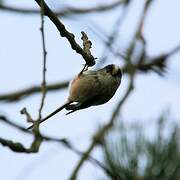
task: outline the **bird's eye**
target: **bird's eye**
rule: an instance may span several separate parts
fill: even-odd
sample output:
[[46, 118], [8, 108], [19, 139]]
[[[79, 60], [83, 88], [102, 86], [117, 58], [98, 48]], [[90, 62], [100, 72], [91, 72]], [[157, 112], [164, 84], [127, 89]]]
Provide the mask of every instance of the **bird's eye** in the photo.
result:
[[112, 72], [114, 68], [114, 66], [113, 65], [110, 65], [106, 66], [107, 73], [108, 72]]

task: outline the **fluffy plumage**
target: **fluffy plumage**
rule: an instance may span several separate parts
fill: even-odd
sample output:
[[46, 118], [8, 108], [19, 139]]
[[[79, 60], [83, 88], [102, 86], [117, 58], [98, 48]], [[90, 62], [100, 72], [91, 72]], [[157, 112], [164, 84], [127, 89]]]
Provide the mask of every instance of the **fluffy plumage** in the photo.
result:
[[[69, 96], [66, 103], [64, 104], [53, 112], [43, 119], [40, 121], [43, 122], [51, 117], [60, 111], [64, 108], [70, 112], [66, 113], [69, 114], [78, 110], [90, 107], [91, 106], [99, 105], [103, 104], [107, 102], [112, 98], [119, 86], [121, 82], [121, 78], [122, 76], [120, 68], [116, 65], [113, 64], [106, 66], [103, 68], [96, 71], [89, 70], [82, 73], [80, 73], [74, 78], [70, 84], [69, 92]], [[34, 126], [32, 126], [27, 129], [30, 129]]]

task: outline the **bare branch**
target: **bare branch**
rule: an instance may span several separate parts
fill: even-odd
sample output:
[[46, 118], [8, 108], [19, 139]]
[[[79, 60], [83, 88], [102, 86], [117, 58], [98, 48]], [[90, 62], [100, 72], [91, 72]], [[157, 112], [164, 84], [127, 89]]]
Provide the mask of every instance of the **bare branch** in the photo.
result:
[[[106, 38], [109, 38], [104, 42], [105, 46], [103, 51], [102, 56], [98, 62], [100, 63], [97, 65], [101, 65], [105, 63], [108, 58], [109, 52], [115, 53], [114, 49], [115, 43], [115, 41], [119, 38], [117, 38], [119, 34], [119, 30], [121, 25], [125, 19], [128, 13], [128, 7], [130, 3], [130, 1], [127, 2], [129, 3], [124, 4], [123, 9], [123, 11], [118, 18], [113, 27], [114, 27], [110, 35]], [[125, 59], [125, 55], [122, 55], [124, 54], [118, 52], [118, 56], [124, 59]]]
[[31, 116], [28, 112], [26, 108], [24, 108], [19, 112], [22, 114], [26, 115], [27, 121], [28, 122], [29, 122], [33, 123], [34, 121]]
[[5, 146], [9, 147], [12, 151], [17, 152], [21, 152], [30, 153], [30, 149], [26, 149], [21, 143], [17, 143], [16, 141], [16, 143], [10, 140], [5, 139], [1, 138], [0, 139], [0, 143], [4, 146]]
[[[41, 86], [34, 86], [24, 89], [14, 92], [0, 95], [0, 101], [11, 102], [13, 102], [21, 100], [24, 98], [25, 98], [33, 94], [40, 93], [41, 91]], [[65, 81], [63, 82], [53, 83], [46, 86], [46, 90], [49, 92], [50, 91], [54, 91], [64, 89], [68, 87], [69, 83], [69, 81]]]
[[168, 51], [167, 56], [168, 58], [173, 55], [179, 52], [180, 50], [180, 44], [178, 45], [169, 52]]
[[[179, 52], [180, 50], [180, 45], [177, 45], [177, 46], [173, 48], [173, 49], [166, 53], [159, 55], [155, 57], [152, 57], [148, 59], [144, 57], [145, 58], [142, 62], [140, 59], [140, 62], [132, 66], [135, 66], [133, 67], [140, 71], [143, 72], [153, 71], [157, 73], [162, 76], [165, 71], [167, 66], [167, 62], [170, 57], [175, 54]], [[124, 72], [128, 72], [128, 66], [125, 65], [123, 69]]]
[[46, 70], [47, 72], [46, 63], [46, 59], [47, 53], [45, 45], [45, 41], [44, 26], [44, 4], [43, 2], [45, 1], [41, 0], [41, 29], [40, 27], [42, 38], [43, 54], [43, 70], [41, 71], [43, 71], [42, 75], [43, 73], [43, 78], [41, 87], [42, 91], [42, 95], [41, 102], [39, 110], [39, 115], [38, 119], [40, 122], [42, 115], [42, 110], [44, 105], [46, 94]]
[[[36, 153], [38, 152], [37, 149], [29, 148], [29, 149], [24, 147], [21, 143], [18, 142], [18, 143], [13, 142], [13, 141], [2, 138], [0, 138], [0, 142], [2, 145], [7, 147], [11, 149], [12, 151], [20, 153]], [[73, 152], [77, 154], [77, 155], [84, 156], [84, 152], [79, 151], [75, 146], [66, 139], [62, 138], [63, 139], [55, 138], [44, 135], [41, 134], [40, 136], [41, 140], [49, 142], [55, 142], [62, 145]], [[28, 131], [27, 128], [25, 128], [9, 120], [7, 117], [0, 115], [0, 120], [6, 124], [19, 130], [25, 133], [33, 135], [33, 133], [32, 131]], [[112, 175], [111, 171], [104, 166], [105, 165], [91, 156], [88, 156], [87, 159], [96, 166], [100, 168], [106, 173]], [[37, 146], [35, 147], [37, 148]]]
[[[87, 65], [89, 66], [93, 66], [95, 63], [95, 58], [93, 56], [86, 53], [75, 40], [75, 38], [74, 34], [69, 32], [65, 27], [64, 25], [52, 11], [43, 0], [44, 4], [43, 3], [44, 8], [44, 15], [48, 16], [51, 21], [52, 21], [59, 31], [61, 36], [64, 37], [66, 37], [70, 44], [72, 49], [74, 50], [83, 57], [86, 62]], [[35, 0], [40, 7], [41, 7], [41, 0]]]
[[[68, 7], [62, 10], [56, 10], [55, 14], [60, 17], [67, 17], [75, 15], [81, 15], [91, 13], [98, 13], [106, 11], [111, 10], [120, 6], [128, 1], [129, 0], [118, 0], [110, 4], [97, 6], [88, 8], [82, 8]], [[30, 9], [18, 7], [10, 6], [11, 5], [6, 5], [2, 3], [1, 5], [0, 3], [0, 9], [4, 11], [12, 12], [12, 13], [29, 14], [38, 14], [41, 12], [37, 9]]]
[[[32, 133], [34, 137], [34, 139], [31, 144], [30, 147], [27, 148], [22, 144], [18, 142], [13, 142], [13, 141], [2, 138], [0, 138], [0, 143], [4, 146], [5, 146], [9, 147], [12, 151], [20, 153], [37, 153], [39, 150], [41, 144], [43, 140], [43, 139], [40, 133], [38, 128], [38, 124], [36, 123], [35, 122], [35, 127]], [[0, 120], [1, 120], [5, 123], [6, 123], [11, 126], [14, 127], [18, 128], [18, 129], [24, 131], [22, 132], [27, 132], [23, 127], [19, 127], [19, 129], [17, 124], [14, 125], [14, 123], [9, 121], [6, 117], [2, 116], [0, 116]], [[27, 118], [27, 121], [33, 121], [33, 120], [29, 114], [26, 110], [27, 109], [23, 109], [22, 112], [22, 114], [25, 114]]]

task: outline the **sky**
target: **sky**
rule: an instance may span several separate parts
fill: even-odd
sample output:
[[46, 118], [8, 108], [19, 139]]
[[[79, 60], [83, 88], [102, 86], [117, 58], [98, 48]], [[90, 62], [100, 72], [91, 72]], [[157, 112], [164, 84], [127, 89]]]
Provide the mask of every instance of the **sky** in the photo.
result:
[[[0, 51], [0, 94], [10, 92], [41, 83], [42, 75], [42, 50], [41, 35], [39, 30], [40, 26], [40, 17], [37, 15], [23, 15], [0, 11], [0, 20], [1, 24], [0, 33]], [[179, 93], [180, 87], [180, 81], [179, 77], [180, 71], [179, 52], [168, 61], [169, 67], [166, 74], [163, 78], [153, 73], [146, 75], [139, 74], [136, 79], [135, 84], [135, 90], [124, 105], [122, 111], [121, 115], [126, 122], [131, 123], [136, 121], [141, 122], [158, 117], [161, 112], [170, 109], [171, 115], [177, 120], [180, 116], [180, 97]], [[0, 169], [1, 169], [0, 178], [8, 180], [17, 180], [58, 179], [66, 180], [79, 159], [79, 157], [62, 146], [54, 143], [43, 143], [38, 154], [31, 155], [14, 153], [7, 148], [0, 146], [1, 158]], [[63, 111], [42, 125], [41, 129], [43, 133], [59, 138], [63, 137], [68, 138], [81, 150], [85, 150], [88, 145], [93, 134], [99, 126], [107, 122], [117, 102], [117, 98], [121, 97], [125, 91], [127, 86], [127, 77], [123, 76], [121, 87], [110, 102], [101, 106], [90, 108], [73, 114], [69, 116], [65, 116], [65, 111]], [[149, 55], [157, 55], [172, 49], [180, 43], [180, 25], [177, 20], [180, 15], [180, 1], [176, 0], [159, 0], [154, 3], [150, 9], [144, 29], [144, 34], [148, 44], [147, 49]], [[70, 79], [79, 72], [84, 62], [82, 58], [73, 51], [65, 38], [59, 37], [59, 33], [49, 19], [45, 17], [45, 33], [47, 52], [47, 82], [51, 83]], [[100, 57], [103, 49], [101, 42], [88, 27], [96, 23], [107, 33], [111, 32], [113, 25], [120, 12], [120, 8], [115, 11], [109, 11], [108, 13], [85, 15], [81, 21], [77, 19], [73, 20], [62, 18], [63, 23], [66, 25], [67, 29], [74, 33], [79, 43], [82, 29], [87, 33], [93, 44], [92, 50], [95, 57]], [[40, 93], [17, 103], [4, 103], [0, 102], [0, 114], [4, 114], [14, 121], [25, 126], [28, 126], [23, 115], [18, 112], [25, 106], [28, 110], [36, 119], [41, 98]], [[130, 8], [127, 20], [123, 22], [120, 32], [120, 36], [119, 43], [125, 44], [130, 38], [132, 34], [136, 23], [141, 12], [141, 4], [144, 0], [134, 0]], [[48, 93], [43, 111], [43, 117], [62, 104], [68, 95], [67, 89], [65, 90]], [[0, 137], [22, 142], [27, 147], [31, 143], [32, 138], [2, 124], [0, 124]], [[85, 163], [78, 176], [78, 180], [89, 179], [97, 179], [103, 176], [103, 172], [89, 163]], [[58, 3], [54, 4], [52, 0], [47, 2], [53, 7], [59, 7], [63, 4], [72, 4], [76, 6], [90, 6], [102, 1], [92, 1], [88, 3], [81, 0], [75, 2], [70, 0], [65, 3]], [[36, 3], [30, 0], [23, 3], [19, 1], [7, 0], [9, 4], [25, 7], [37, 7]], [[92, 154], [100, 160], [100, 153], [98, 148]], [[112, 63], [122, 64], [116, 60], [112, 58]], [[147, 129], [151, 134], [153, 131]]]

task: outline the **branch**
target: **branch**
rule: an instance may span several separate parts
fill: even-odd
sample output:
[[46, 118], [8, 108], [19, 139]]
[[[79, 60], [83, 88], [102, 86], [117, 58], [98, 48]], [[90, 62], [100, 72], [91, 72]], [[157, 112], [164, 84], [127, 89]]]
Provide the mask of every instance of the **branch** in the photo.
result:
[[[75, 38], [74, 34], [69, 32], [65, 27], [64, 25], [52, 11], [43, 0], [44, 14], [44, 15], [48, 16], [51, 21], [52, 21], [59, 31], [59, 32], [62, 37], [66, 37], [70, 44], [72, 49], [76, 51], [76, 53], [80, 54], [84, 59], [87, 65], [89, 66], [93, 66], [95, 63], [95, 58], [91, 55], [90, 55], [83, 50], [80, 46], [75, 40]], [[40, 7], [41, 7], [41, 0], [35, 0]]]
[[[107, 46], [114, 56], [118, 57], [118, 58], [120, 57], [126, 60], [127, 61], [131, 58], [133, 57], [128, 56], [132, 54], [131, 51], [134, 51], [134, 49], [136, 45], [137, 40], [140, 40], [141, 41], [143, 45], [142, 52], [141, 56], [140, 57], [142, 61], [146, 55], [145, 48], [146, 42], [143, 35], [143, 28], [144, 24], [147, 14], [148, 11], [150, 6], [153, 1], [154, 0], [146, 0], [141, 17], [138, 24], [134, 34], [134, 37], [132, 39], [128, 49], [127, 48], [127, 52], [123, 54], [121, 53], [120, 52], [119, 47], [117, 51], [114, 50], [112, 46]], [[106, 60], [108, 57], [105, 58], [105, 59]], [[125, 13], [127, 13], [126, 11], [128, 10], [126, 10]]]
[[[163, 55], [158, 55], [158, 56], [147, 59], [148, 60], [144, 59], [144, 60], [139, 62], [139, 63], [134, 65], [134, 69], [135, 68], [142, 72], [154, 71], [160, 75], [164, 75], [163, 74], [165, 71], [167, 66], [167, 62], [169, 58], [180, 51], [180, 45], [177, 45], [177, 46], [167, 53], [161, 54]], [[123, 71], [127, 72], [128, 71], [128, 67], [126, 65], [123, 70]]]
[[[12, 140], [8, 140], [3, 138], [0, 138], [0, 143], [4, 146], [6, 146], [12, 150], [12, 151], [20, 153], [37, 153], [39, 150], [41, 144], [43, 140], [43, 139], [37, 127], [36, 130], [31, 133], [34, 137], [34, 139], [31, 144], [30, 147], [26, 148], [25, 146], [18, 142], [13, 142]], [[18, 125], [13, 125], [15, 123], [8, 121], [8, 119], [6, 117], [2, 116], [0, 116], [0, 120], [1, 120], [9, 125], [11, 125], [14, 127], [18, 127]], [[24, 128], [20, 127], [18, 128], [24, 132], [26, 132]], [[26, 114], [28, 118], [29, 115], [30, 114]]]
[[39, 150], [40, 146], [42, 142], [42, 136], [41, 138], [40, 134], [36, 134], [34, 137], [34, 140], [29, 148], [24, 147], [21, 143], [17, 142], [13, 142], [13, 141], [2, 138], [0, 138], [0, 143], [4, 146], [5, 146], [9, 147], [12, 151], [22, 153], [37, 153]]
[[[0, 101], [11, 102], [13, 102], [21, 100], [24, 98], [29, 96], [33, 94], [40, 93], [41, 91], [41, 86], [33, 86], [25, 89], [10, 93], [0, 95]], [[54, 91], [67, 88], [69, 84], [69, 81], [65, 81], [63, 82], [55, 83], [47, 85], [46, 88], [47, 91]]]
[[[94, 6], [95, 7], [86, 8], [82, 8], [68, 7], [62, 10], [56, 10], [55, 14], [60, 17], [66, 17], [76, 15], [81, 15], [91, 13], [98, 13], [114, 9], [127, 2], [129, 0], [118, 0], [110, 4], [106, 5]], [[13, 12], [11, 13], [28, 14], [38, 14], [41, 12], [37, 9], [30, 9], [18, 7], [10, 6], [11, 5], [0, 4], [0, 9], [4, 11]]]
[[[39, 152], [37, 150], [32, 148], [32, 147], [28, 149], [29, 148], [25, 148], [22, 144], [18, 142], [18, 143], [13, 142], [13, 141], [1, 138], [0, 137], [0, 142], [2, 145], [7, 147], [11, 149], [12, 151], [20, 153], [35, 153]], [[53, 142], [55, 142], [62, 145], [73, 152], [77, 154], [77, 155], [84, 156], [85, 153], [80, 151], [74, 146], [66, 139], [62, 138], [62, 139], [50, 137], [50, 136], [43, 135], [41, 134], [40, 136], [42, 141]], [[7, 117], [0, 115], [0, 120], [11, 127], [13, 127], [25, 133], [33, 135], [33, 133], [32, 131], [28, 131], [27, 128], [25, 128], [17, 124], [12, 121], [10, 121]], [[105, 172], [111, 175], [112, 175], [112, 173], [109, 169], [105, 167], [105, 165], [91, 156], [88, 156], [87, 159], [96, 166], [100, 168]]]
[[[115, 53], [114, 49], [113, 47], [117, 46], [115, 45], [115, 41], [118, 39], [119, 31], [121, 25], [125, 19], [128, 13], [128, 7], [130, 3], [130, 1], [129, 1], [125, 4], [124, 4], [123, 8], [124, 8], [122, 13], [120, 15], [117, 20], [113, 26], [113, 29], [111, 33], [107, 38], [107, 41], [106, 39], [104, 43], [105, 45], [103, 51], [102, 56], [98, 62], [100, 63], [97, 65], [101, 65], [105, 63], [108, 58], [109, 54], [109, 52]], [[122, 55], [124, 54], [118, 52], [118, 56], [119, 56], [124, 59], [125, 59], [125, 55]]]
[[42, 91], [42, 95], [41, 102], [39, 110], [39, 115], [38, 119], [40, 122], [42, 115], [42, 110], [44, 105], [46, 94], [46, 69], [47, 71], [46, 64], [46, 59], [47, 53], [45, 45], [45, 41], [44, 26], [44, 4], [43, 2], [45, 1], [41, 0], [41, 29], [40, 27], [42, 38], [43, 54], [43, 78], [41, 87]]

